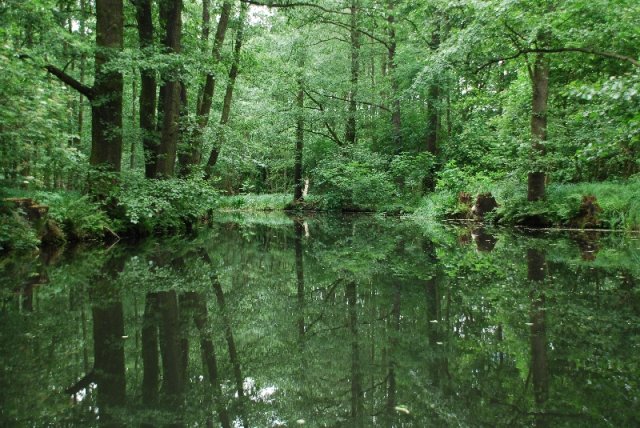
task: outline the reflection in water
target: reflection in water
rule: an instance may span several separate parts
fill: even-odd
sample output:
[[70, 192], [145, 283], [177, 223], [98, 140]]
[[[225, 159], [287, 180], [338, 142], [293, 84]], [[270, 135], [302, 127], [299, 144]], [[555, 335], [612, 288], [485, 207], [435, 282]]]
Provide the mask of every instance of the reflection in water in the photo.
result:
[[547, 351], [546, 318], [544, 283], [546, 270], [544, 253], [540, 249], [529, 248], [527, 252], [528, 279], [532, 282], [531, 299], [531, 313], [530, 317], [531, 331], [531, 360], [533, 383], [533, 389], [536, 406], [536, 415], [535, 422], [536, 426], [542, 427], [547, 425], [544, 415], [546, 402], [549, 396], [549, 373]]
[[85, 250], [37, 260], [16, 257], [1, 261], [2, 310], [0, 314], [0, 352], [6, 376], [0, 377], [0, 426], [108, 426], [216, 426], [229, 427], [323, 426], [344, 427], [387, 426], [639, 426], [640, 418], [637, 351], [640, 347], [638, 240], [600, 237], [587, 259], [581, 245], [568, 237], [538, 238], [474, 231], [475, 246], [458, 239], [459, 231], [432, 227], [422, 232], [413, 224], [368, 217], [294, 219], [274, 216], [259, 218], [229, 218], [192, 238], [143, 243], [134, 247]]

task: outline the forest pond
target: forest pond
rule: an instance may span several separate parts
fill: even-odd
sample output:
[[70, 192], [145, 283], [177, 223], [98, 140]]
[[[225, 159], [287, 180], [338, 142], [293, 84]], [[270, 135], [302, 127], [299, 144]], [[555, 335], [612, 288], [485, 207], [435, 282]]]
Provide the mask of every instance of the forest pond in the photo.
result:
[[372, 216], [313, 216], [297, 219], [280, 214], [248, 215], [219, 213], [211, 225], [188, 237], [149, 239], [134, 244], [121, 241], [111, 246], [83, 246], [26, 257], [0, 258], [1, 305], [0, 320], [0, 426], [66, 426], [385, 427], [513, 426], [640, 427], [640, 236], [631, 234], [544, 232], [533, 235], [507, 230], [481, 230], [471, 226], [419, 225], [410, 221]]

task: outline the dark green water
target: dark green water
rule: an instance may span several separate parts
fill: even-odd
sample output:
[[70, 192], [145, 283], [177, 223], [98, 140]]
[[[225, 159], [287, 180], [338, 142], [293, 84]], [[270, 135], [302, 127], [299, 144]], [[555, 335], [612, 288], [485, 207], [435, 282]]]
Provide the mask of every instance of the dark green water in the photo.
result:
[[280, 215], [254, 217], [228, 215], [194, 237], [156, 240], [105, 247], [79, 247], [62, 252], [0, 259], [0, 362], [0, 426], [168, 426], [451, 427], [463, 426], [640, 427], [640, 241], [637, 236], [546, 234], [534, 237], [503, 231], [484, 232], [369, 217], [316, 217], [297, 222]]

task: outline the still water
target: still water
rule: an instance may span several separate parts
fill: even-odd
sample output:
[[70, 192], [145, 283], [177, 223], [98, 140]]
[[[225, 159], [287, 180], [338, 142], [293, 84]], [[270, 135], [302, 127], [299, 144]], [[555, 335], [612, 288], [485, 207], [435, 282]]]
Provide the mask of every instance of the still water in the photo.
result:
[[640, 427], [640, 241], [637, 235], [549, 233], [531, 236], [515, 232], [435, 225], [366, 216], [289, 218], [281, 214], [256, 216], [221, 214], [211, 226], [190, 237], [152, 239], [136, 244], [118, 243], [110, 247], [79, 247], [33, 256], [0, 258], [0, 427], [78, 426], [275, 427], [454, 427], [463, 426]]

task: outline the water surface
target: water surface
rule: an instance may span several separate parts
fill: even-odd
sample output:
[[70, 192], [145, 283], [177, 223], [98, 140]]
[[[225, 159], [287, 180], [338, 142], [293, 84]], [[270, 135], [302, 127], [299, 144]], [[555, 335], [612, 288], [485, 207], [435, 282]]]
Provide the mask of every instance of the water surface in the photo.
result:
[[291, 218], [281, 215], [252, 216], [227, 214], [193, 237], [151, 239], [134, 245], [121, 242], [111, 247], [86, 246], [22, 257], [14, 255], [0, 259], [0, 363], [0, 426], [78, 426], [417, 427], [497, 426], [640, 427], [640, 242], [637, 236], [545, 233], [533, 237], [514, 232], [431, 225], [368, 216]]

